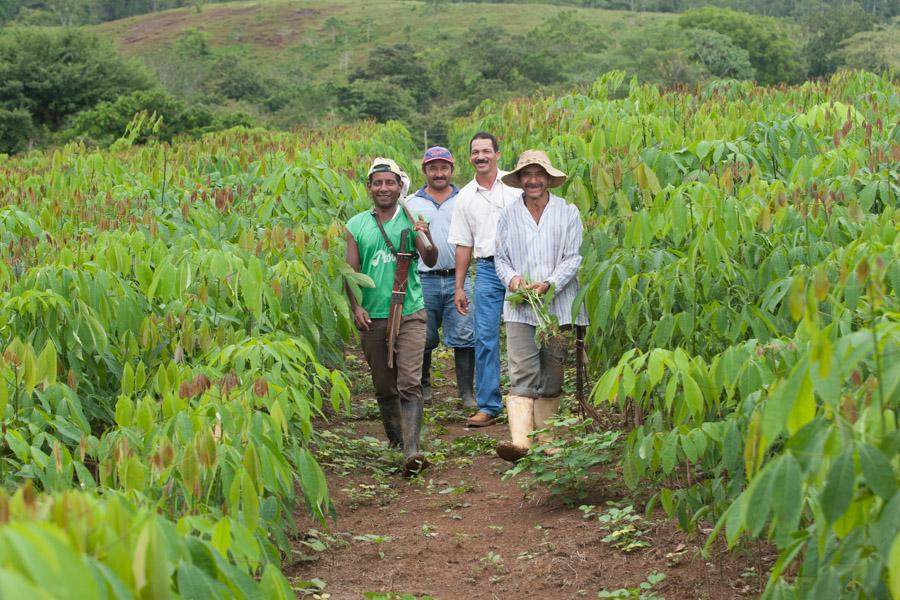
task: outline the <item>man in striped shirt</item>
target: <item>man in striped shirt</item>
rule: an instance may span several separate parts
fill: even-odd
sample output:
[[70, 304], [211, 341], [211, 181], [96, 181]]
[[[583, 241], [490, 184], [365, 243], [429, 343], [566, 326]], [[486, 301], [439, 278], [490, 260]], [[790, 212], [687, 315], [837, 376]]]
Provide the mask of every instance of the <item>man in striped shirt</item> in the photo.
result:
[[[549, 316], [563, 329], [588, 324], [584, 307], [578, 307], [577, 317], [573, 319], [573, 303], [578, 293], [577, 272], [581, 263], [582, 222], [577, 207], [550, 193], [549, 188], [561, 186], [566, 180], [566, 174], [553, 167], [545, 153], [537, 150], [529, 150], [522, 153], [514, 170], [501, 178], [504, 183], [522, 190], [520, 198], [502, 211], [497, 223], [495, 264], [497, 276], [510, 293], [522, 291], [535, 294], [544, 302], [551, 297], [548, 293], [552, 288], [552, 299], [545, 307]], [[563, 379], [563, 362], [566, 344], [560, 331], [546, 325], [528, 302], [511, 303], [509, 293], [504, 305], [510, 385], [507, 408], [511, 440], [497, 445], [497, 454], [506, 460], [515, 461], [523, 457], [531, 446], [530, 434], [547, 426], [549, 420], [558, 413]], [[549, 443], [549, 436], [539, 436], [538, 442]]]

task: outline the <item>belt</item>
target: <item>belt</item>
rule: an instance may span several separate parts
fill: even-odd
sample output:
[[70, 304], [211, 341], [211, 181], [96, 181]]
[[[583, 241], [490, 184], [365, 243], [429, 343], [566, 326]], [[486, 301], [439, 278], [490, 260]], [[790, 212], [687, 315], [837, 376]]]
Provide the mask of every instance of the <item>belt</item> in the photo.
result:
[[477, 257], [477, 260], [482, 260], [490, 262], [494, 262], [494, 256], [489, 256], [487, 257]]
[[428, 271], [424, 271], [420, 272], [420, 275], [427, 276], [439, 276], [446, 277], [455, 275], [455, 268], [453, 269], [433, 269]]

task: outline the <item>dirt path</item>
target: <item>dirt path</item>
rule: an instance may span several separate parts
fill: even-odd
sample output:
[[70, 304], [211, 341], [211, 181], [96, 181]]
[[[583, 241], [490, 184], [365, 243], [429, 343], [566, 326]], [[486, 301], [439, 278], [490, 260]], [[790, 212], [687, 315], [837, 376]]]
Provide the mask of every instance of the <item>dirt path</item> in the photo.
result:
[[[705, 536], [691, 539], [668, 522], [663, 513], [643, 519], [641, 506], [635, 507], [639, 519], [619, 522], [605, 531], [596, 517], [611, 508], [605, 502], [614, 501], [621, 510], [630, 503], [624, 484], [615, 482], [591, 493], [584, 503], [595, 505], [594, 516], [586, 520], [579, 508], [566, 508], [560, 500], [539, 489], [524, 493], [519, 481], [524, 477], [501, 479], [509, 465], [492, 454], [491, 446], [506, 435], [506, 425], [470, 430], [461, 425], [465, 413], [457, 409], [451, 380], [442, 382], [433, 405], [427, 409], [428, 428], [424, 436], [436, 464], [417, 479], [407, 481], [392, 471], [401, 457], [387, 453], [376, 405], [365, 390], [355, 397], [355, 419], [329, 423], [319, 455], [326, 470], [339, 517], [326, 533], [304, 515], [297, 516], [306, 538], [297, 542], [297, 561], [286, 570], [296, 581], [317, 579], [322, 590], [306, 597], [340, 599], [373, 598], [508, 599], [532, 598], [547, 599], [596, 598], [599, 591], [638, 587], [656, 572], [666, 576], [642, 597], [638, 591], [609, 598], [719, 599], [752, 597], [758, 592], [760, 582], [752, 563], [718, 551], [710, 563], [698, 555]], [[625, 531], [625, 537], [648, 545], [627, 553], [602, 541], [611, 531]], [[628, 524], [643, 533], [629, 535]], [[363, 384], [362, 374], [353, 380]]]

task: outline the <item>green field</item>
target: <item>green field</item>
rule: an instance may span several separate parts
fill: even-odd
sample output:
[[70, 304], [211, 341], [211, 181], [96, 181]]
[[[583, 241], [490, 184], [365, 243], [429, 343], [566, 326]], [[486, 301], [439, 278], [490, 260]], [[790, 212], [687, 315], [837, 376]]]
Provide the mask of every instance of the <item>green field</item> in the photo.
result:
[[[343, 222], [368, 206], [363, 171], [373, 155], [394, 156], [414, 174], [418, 144], [399, 122], [284, 133], [239, 128], [180, 143], [135, 142], [152, 123], [145, 116], [107, 150], [78, 145], [0, 158], [0, 417], [0, 595], [19, 598], [272, 598], [296, 596], [306, 584], [282, 574], [296, 552], [298, 515], [310, 515], [324, 528], [335, 513], [325, 474], [316, 460], [325, 416], [349, 411], [351, 376], [343, 357], [357, 342], [343, 289], [367, 284], [343, 262]], [[827, 81], [774, 88], [727, 80], [675, 92], [627, 81], [624, 73], [612, 71], [581, 92], [481, 106], [476, 113], [453, 122], [447, 138], [460, 156], [473, 130], [488, 129], [501, 136], [506, 168], [524, 148], [542, 147], [571, 177], [560, 193], [580, 209], [586, 230], [580, 278], [587, 312], [592, 404], [623, 430], [614, 451], [616, 485], [703, 540], [724, 539], [735, 553], [763, 544], [779, 557], [766, 577], [765, 598], [900, 598], [900, 235], [900, 89], [893, 80], [864, 72], [842, 72]], [[581, 470], [576, 486], [555, 488], [536, 474], [556, 473], [568, 481], [590, 447], [584, 439], [556, 459], [533, 455], [518, 471], [574, 505], [601, 474]], [[213, 7], [196, 16], [176, 13], [218, 29]], [[250, 4], [218, 7], [214, 11], [257, 10]], [[389, 450], [375, 441], [365, 452]], [[234, 35], [227, 24], [215, 36]]]

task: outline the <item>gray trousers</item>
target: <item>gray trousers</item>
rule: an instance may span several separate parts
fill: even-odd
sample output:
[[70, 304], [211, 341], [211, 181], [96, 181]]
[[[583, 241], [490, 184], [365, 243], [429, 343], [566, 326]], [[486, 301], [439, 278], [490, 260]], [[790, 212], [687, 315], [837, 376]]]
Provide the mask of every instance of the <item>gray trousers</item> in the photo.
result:
[[507, 322], [506, 327], [508, 361], [510, 384], [510, 394], [532, 398], [556, 397], [561, 394], [564, 375], [564, 359], [568, 343], [566, 337], [561, 334], [544, 348], [538, 348], [535, 342], [536, 327], [525, 323]]

